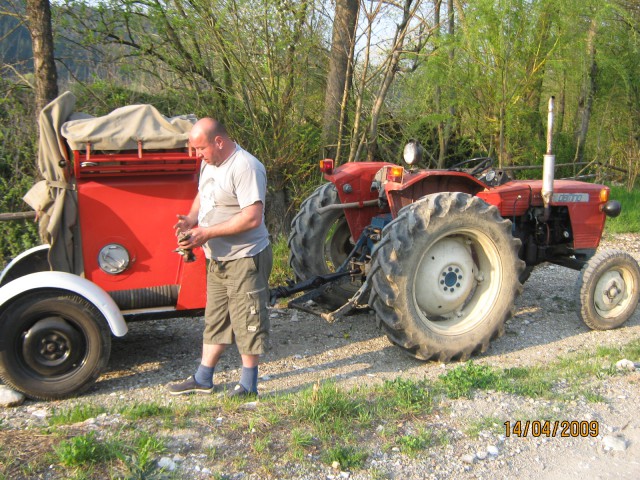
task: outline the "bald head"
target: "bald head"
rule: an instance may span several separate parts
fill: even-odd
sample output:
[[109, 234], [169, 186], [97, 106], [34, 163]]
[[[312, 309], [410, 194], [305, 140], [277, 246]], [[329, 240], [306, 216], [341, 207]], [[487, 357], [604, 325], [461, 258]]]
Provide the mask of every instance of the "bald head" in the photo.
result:
[[195, 148], [197, 156], [207, 163], [216, 166], [220, 165], [232, 154], [236, 147], [235, 143], [229, 138], [227, 131], [222, 123], [210, 117], [206, 117], [197, 121], [193, 126], [189, 135], [189, 140], [192, 147]]
[[191, 132], [190, 137], [195, 137], [202, 134], [209, 142], [213, 142], [216, 136], [220, 136], [228, 138], [228, 134], [226, 128], [221, 122], [209, 117], [205, 117], [197, 121], [193, 126]]

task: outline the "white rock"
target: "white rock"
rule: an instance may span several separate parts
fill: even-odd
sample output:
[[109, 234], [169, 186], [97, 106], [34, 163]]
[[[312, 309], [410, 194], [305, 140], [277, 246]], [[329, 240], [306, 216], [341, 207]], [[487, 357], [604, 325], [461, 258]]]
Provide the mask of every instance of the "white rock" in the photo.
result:
[[258, 402], [256, 401], [250, 401], [252, 402], [247, 402], [240, 405], [239, 408], [247, 410], [253, 410], [257, 409]]
[[479, 451], [476, 453], [476, 457], [480, 460], [483, 460], [487, 458], [487, 452], [485, 451]]
[[602, 440], [605, 451], [624, 451], [627, 447], [627, 443], [625, 439], [621, 436], [607, 435]]
[[462, 462], [466, 464], [472, 464], [474, 463], [476, 459], [475, 455], [471, 454], [466, 454], [462, 456]]
[[619, 371], [634, 371], [636, 367], [635, 366], [634, 362], [631, 361], [627, 359], [622, 359], [616, 363], [616, 369]]
[[32, 415], [38, 418], [43, 419], [47, 417], [48, 416], [48, 412], [46, 410], [42, 409], [37, 409], [32, 412]]
[[21, 405], [25, 400], [25, 396], [21, 393], [13, 390], [3, 385], [0, 385], [0, 407], [13, 407]]
[[497, 447], [492, 445], [491, 445], [487, 447], [487, 452], [489, 455], [496, 456], [499, 454], [499, 451]]
[[337, 461], [333, 461], [332, 464], [332, 468], [335, 469], [339, 469], [340, 467], [340, 463]]
[[165, 469], [169, 471], [174, 471], [176, 468], [176, 463], [171, 459], [167, 457], [162, 457], [158, 462], [158, 467], [161, 468]]

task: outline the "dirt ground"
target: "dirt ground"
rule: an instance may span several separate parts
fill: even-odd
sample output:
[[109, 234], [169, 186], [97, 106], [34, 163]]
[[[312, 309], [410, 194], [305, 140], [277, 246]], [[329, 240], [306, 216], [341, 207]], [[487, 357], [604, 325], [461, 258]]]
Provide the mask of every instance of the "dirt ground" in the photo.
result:
[[[446, 407], [447, 417], [441, 419], [443, 429], [461, 430], [471, 417], [493, 416], [509, 421], [534, 417], [546, 409], [558, 408], [567, 420], [596, 420], [602, 428], [599, 438], [526, 438], [504, 437], [467, 439], [456, 444], [451, 451], [436, 452], [422, 460], [433, 467], [432, 472], [414, 478], [447, 478], [448, 471], [467, 478], [529, 478], [580, 479], [584, 478], [617, 479], [635, 479], [640, 477], [640, 422], [637, 411], [637, 400], [640, 394], [640, 370], [621, 376], [603, 377], [598, 391], [607, 401], [593, 404], [581, 401], [559, 407], [553, 403], [509, 396], [495, 392], [480, 392], [471, 400], [451, 400]], [[396, 378], [434, 379], [457, 365], [417, 361], [390, 343], [376, 326], [373, 314], [366, 312], [346, 317], [331, 324], [314, 315], [281, 306], [270, 311], [272, 325], [271, 350], [263, 357], [260, 369], [260, 394], [294, 392], [329, 378], [347, 387], [361, 383], [370, 384]], [[611, 331], [592, 331], [577, 318], [574, 290], [578, 272], [550, 264], [535, 269], [517, 302], [514, 318], [508, 321], [505, 335], [493, 341], [487, 352], [474, 358], [475, 362], [499, 368], [542, 365], [574, 352], [594, 349], [602, 345], [623, 345], [640, 338], [640, 308], [622, 328]], [[99, 404], [120, 398], [146, 400], [166, 397], [165, 384], [191, 376], [199, 361], [203, 318], [181, 318], [168, 320], [133, 323], [127, 336], [113, 340], [111, 359], [107, 371], [82, 398]], [[219, 386], [228, 388], [236, 383], [241, 359], [232, 347], [225, 354], [216, 371], [215, 380]], [[631, 252], [640, 260], [640, 235], [627, 235], [608, 243]], [[15, 410], [15, 415], [44, 408], [62, 408], [67, 401], [55, 402], [29, 402]], [[500, 454], [485, 461], [479, 453], [467, 466], [463, 458], [486, 448], [488, 444], [496, 444]], [[611, 452], [603, 442], [606, 435], [623, 438], [625, 449]], [[459, 467], [447, 466], [451, 462], [456, 462]], [[403, 478], [399, 471], [395, 478]]]

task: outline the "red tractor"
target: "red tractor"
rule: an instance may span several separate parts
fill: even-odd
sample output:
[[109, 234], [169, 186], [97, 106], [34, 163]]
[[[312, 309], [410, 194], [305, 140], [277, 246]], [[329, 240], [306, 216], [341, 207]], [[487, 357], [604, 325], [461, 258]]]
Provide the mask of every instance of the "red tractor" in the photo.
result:
[[[304, 286], [325, 284], [292, 303], [314, 310], [316, 302], [337, 310], [322, 315], [329, 321], [354, 307], [366, 306], [374, 310], [378, 325], [384, 328], [390, 341], [418, 359], [461, 360], [486, 350], [491, 340], [503, 334], [505, 322], [511, 314], [515, 300], [534, 267], [546, 261], [580, 271], [576, 292], [580, 318], [592, 329], [610, 329], [622, 325], [636, 310], [640, 293], [640, 267], [630, 254], [615, 250], [596, 253], [607, 216], [616, 217], [622, 208], [617, 201], [609, 200], [609, 187], [570, 180], [554, 180], [555, 157], [551, 154], [553, 115], [553, 102], [551, 98], [543, 180], [521, 181], [510, 179], [503, 171], [494, 169], [490, 157], [467, 160], [446, 170], [422, 170], [410, 166], [420, 162], [420, 144], [410, 141], [403, 154], [409, 169], [388, 163], [349, 163], [334, 169], [331, 159], [320, 163], [328, 181], [305, 200], [293, 223], [289, 239], [290, 265]], [[300, 289], [299, 285], [274, 291], [277, 297]]]
[[[328, 183], [317, 189], [303, 204], [293, 222], [289, 239], [290, 263], [300, 283], [271, 289], [272, 301], [301, 291], [312, 290], [290, 303], [301, 308], [320, 304], [334, 311], [322, 315], [330, 320], [356, 307], [371, 307], [391, 341], [419, 359], [464, 359], [487, 348], [490, 341], [501, 334], [524, 282], [535, 265], [550, 262], [581, 270], [578, 291], [581, 318], [592, 328], [605, 329], [620, 326], [633, 314], [639, 299], [640, 269], [634, 258], [620, 250], [596, 254], [606, 217], [620, 214], [620, 203], [610, 200], [608, 187], [573, 181], [554, 181], [550, 136], [543, 181], [515, 181], [493, 167], [490, 158], [471, 159], [446, 170], [421, 170], [414, 167], [422, 152], [415, 141], [404, 148], [408, 169], [390, 163], [370, 162], [349, 163], [334, 169], [332, 160], [321, 162]], [[66, 93], [44, 109], [40, 119], [39, 166], [44, 178], [25, 198], [40, 214], [40, 227], [49, 244], [26, 251], [11, 262], [0, 275], [0, 376], [5, 383], [33, 398], [54, 399], [77, 394], [91, 386], [109, 362], [111, 335], [125, 336], [128, 320], [201, 314], [205, 304], [205, 269], [203, 252], [175, 252], [176, 241], [172, 227], [176, 214], [188, 211], [196, 193], [199, 163], [185, 144], [193, 117], [167, 119], [149, 106], [125, 107], [97, 120], [73, 113], [74, 99]]]

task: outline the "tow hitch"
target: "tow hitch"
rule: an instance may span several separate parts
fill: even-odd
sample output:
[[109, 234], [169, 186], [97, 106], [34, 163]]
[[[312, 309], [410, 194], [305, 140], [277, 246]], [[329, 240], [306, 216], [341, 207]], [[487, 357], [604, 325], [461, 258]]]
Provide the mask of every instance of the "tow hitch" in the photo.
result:
[[357, 275], [361, 273], [360, 269], [353, 269], [355, 270], [336, 272], [324, 275], [319, 275], [304, 281], [295, 284], [291, 282], [286, 286], [279, 286], [270, 290], [270, 303], [273, 307], [279, 298], [285, 298], [297, 293], [309, 290], [314, 290], [343, 277]]

